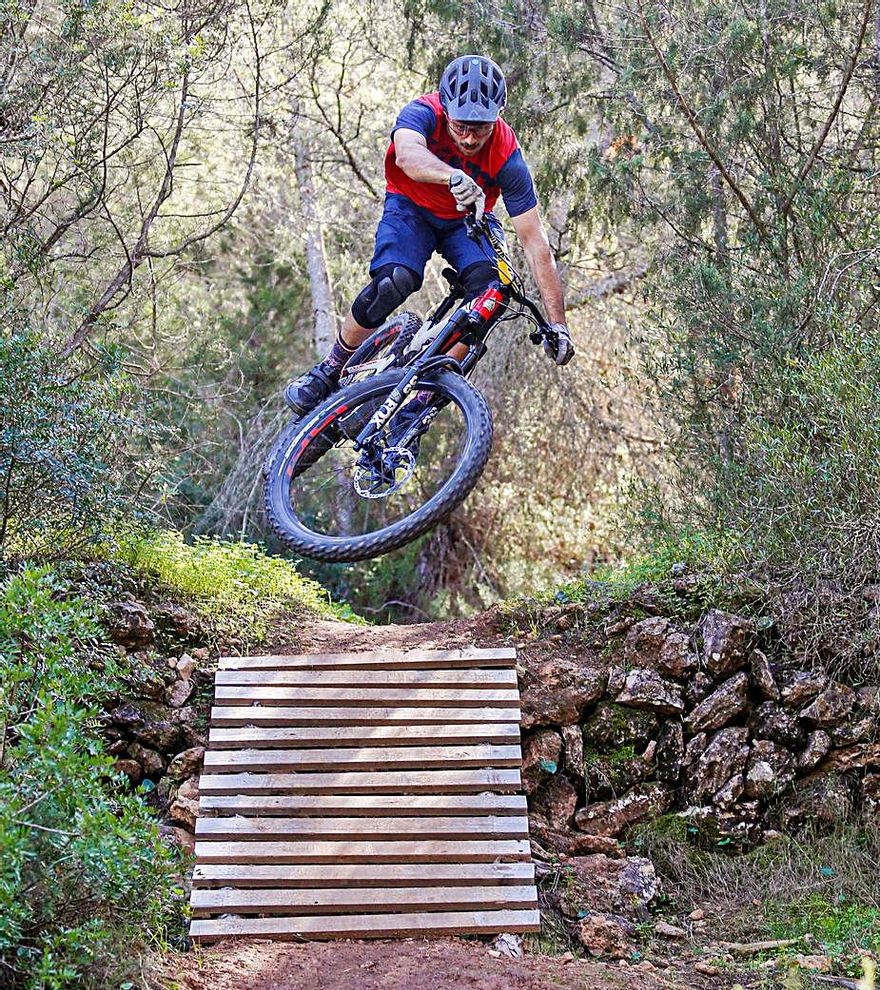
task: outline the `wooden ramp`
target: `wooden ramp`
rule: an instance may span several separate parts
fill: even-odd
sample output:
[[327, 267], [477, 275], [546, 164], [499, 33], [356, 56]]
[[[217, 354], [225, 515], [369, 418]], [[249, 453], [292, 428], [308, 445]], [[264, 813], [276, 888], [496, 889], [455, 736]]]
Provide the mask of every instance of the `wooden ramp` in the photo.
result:
[[208, 750], [201, 778], [190, 935], [200, 942], [238, 936], [299, 940], [539, 931], [540, 921], [528, 837], [526, 799], [521, 794], [520, 704], [513, 649], [472, 649], [222, 658], [217, 671]]

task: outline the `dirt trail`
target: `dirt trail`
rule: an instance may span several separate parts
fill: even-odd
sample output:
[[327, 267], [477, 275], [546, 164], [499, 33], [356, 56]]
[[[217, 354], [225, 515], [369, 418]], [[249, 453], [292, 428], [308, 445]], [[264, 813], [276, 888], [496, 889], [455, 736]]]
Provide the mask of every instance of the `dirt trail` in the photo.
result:
[[637, 987], [641, 990], [684, 990], [693, 986], [669, 974], [660, 975], [631, 967], [622, 967], [542, 955], [525, 955], [517, 959], [491, 957], [488, 945], [481, 941], [447, 938], [431, 940], [347, 941], [295, 944], [230, 942], [196, 950], [165, 965], [166, 986], [178, 985], [179, 990], [551, 990], [620, 990]]

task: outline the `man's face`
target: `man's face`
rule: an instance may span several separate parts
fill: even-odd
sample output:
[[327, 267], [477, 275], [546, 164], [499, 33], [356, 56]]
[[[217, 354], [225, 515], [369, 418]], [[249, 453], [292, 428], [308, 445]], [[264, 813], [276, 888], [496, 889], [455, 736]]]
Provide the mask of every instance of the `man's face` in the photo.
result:
[[453, 120], [447, 116], [447, 130], [457, 150], [466, 157], [472, 157], [478, 153], [491, 137], [494, 130], [494, 123], [478, 124], [470, 124]]

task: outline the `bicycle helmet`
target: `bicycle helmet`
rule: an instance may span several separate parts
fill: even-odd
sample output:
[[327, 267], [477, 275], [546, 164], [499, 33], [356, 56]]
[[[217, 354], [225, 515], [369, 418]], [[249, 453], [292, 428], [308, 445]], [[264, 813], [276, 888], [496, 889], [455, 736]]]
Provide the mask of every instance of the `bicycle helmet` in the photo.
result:
[[472, 54], [458, 57], [448, 64], [441, 77], [439, 88], [440, 103], [451, 119], [467, 123], [490, 123], [496, 121], [506, 102], [506, 83], [500, 67], [490, 58]]

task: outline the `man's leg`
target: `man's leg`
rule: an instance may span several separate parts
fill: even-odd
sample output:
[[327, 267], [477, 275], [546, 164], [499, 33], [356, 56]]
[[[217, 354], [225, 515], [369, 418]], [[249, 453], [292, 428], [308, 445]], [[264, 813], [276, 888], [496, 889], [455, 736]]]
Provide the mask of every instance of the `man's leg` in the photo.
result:
[[355, 350], [421, 285], [425, 266], [436, 245], [435, 233], [410, 202], [401, 196], [388, 196], [376, 235], [376, 245], [370, 268], [371, 280], [354, 301], [330, 353], [312, 369], [288, 384], [285, 390], [285, 399], [292, 410], [300, 417], [313, 409], [337, 388], [341, 371]]

